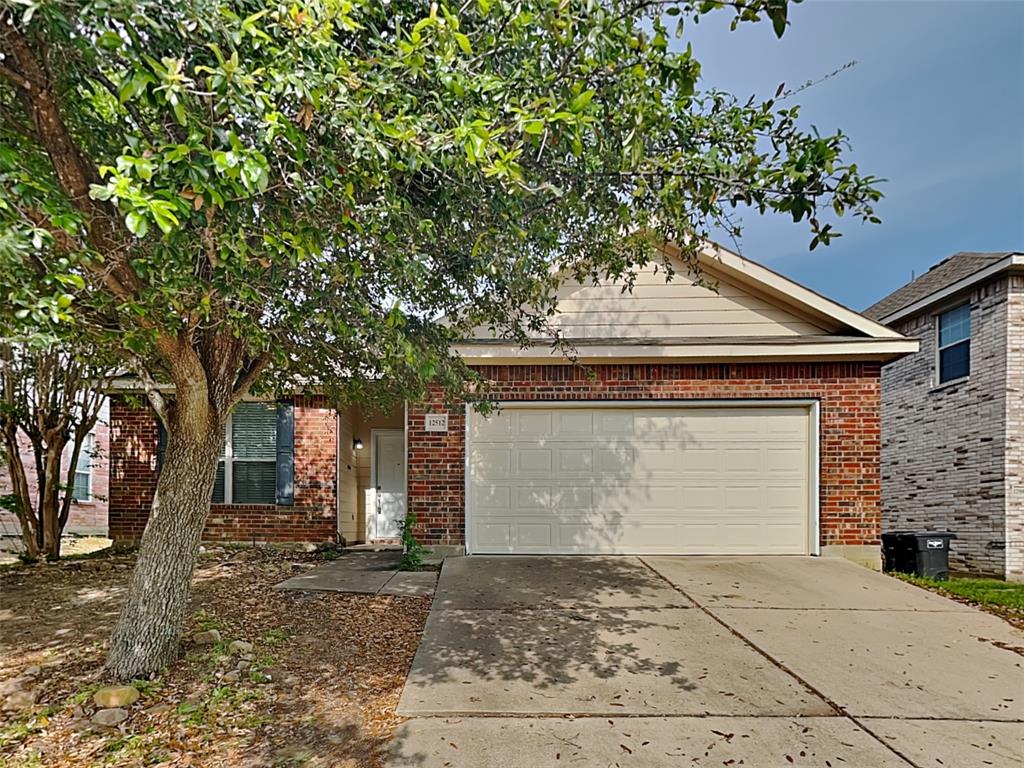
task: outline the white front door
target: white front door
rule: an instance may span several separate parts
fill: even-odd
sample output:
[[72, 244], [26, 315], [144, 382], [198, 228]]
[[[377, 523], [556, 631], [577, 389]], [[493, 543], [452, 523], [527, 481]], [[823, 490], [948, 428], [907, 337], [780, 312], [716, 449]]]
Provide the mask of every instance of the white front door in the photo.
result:
[[406, 479], [404, 434], [402, 430], [375, 430], [372, 434], [372, 464], [371, 481], [375, 490], [375, 506], [373, 524], [374, 538], [381, 539], [399, 538], [400, 534], [399, 524], [406, 518]]

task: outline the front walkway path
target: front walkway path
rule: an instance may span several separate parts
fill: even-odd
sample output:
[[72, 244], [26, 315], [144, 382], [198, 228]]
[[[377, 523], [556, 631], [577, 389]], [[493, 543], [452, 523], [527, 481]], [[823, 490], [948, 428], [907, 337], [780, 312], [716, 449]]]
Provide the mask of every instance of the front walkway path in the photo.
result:
[[397, 732], [389, 766], [508, 766], [621, 765], [663, 766], [988, 766], [1020, 768], [1024, 760], [1024, 634], [992, 616], [840, 560], [807, 558], [527, 558], [472, 557], [447, 560], [398, 711], [411, 718]]
[[316, 567], [275, 585], [274, 589], [292, 591], [320, 591], [407, 596], [420, 596], [433, 594], [438, 574], [434, 571], [420, 571], [408, 572], [397, 570], [402, 557], [402, 551], [349, 551], [336, 560]]

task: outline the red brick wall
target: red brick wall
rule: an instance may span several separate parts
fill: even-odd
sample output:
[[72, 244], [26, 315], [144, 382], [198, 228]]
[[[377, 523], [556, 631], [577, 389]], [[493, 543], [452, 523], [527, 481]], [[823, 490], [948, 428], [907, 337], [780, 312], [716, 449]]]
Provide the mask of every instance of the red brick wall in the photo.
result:
[[[295, 398], [295, 497], [293, 506], [263, 505], [213, 505], [203, 537], [208, 541], [306, 542], [333, 541], [336, 535], [335, 473], [336, 439], [335, 412], [319, 398]], [[109, 511], [110, 537], [119, 541], [138, 540], [142, 535], [156, 483], [156, 460], [158, 433], [155, 418], [149, 409], [132, 407], [120, 397], [111, 401], [111, 473]]]
[[[877, 544], [880, 536], [880, 367], [878, 363], [695, 364], [602, 365], [583, 369], [570, 366], [486, 366], [478, 369], [492, 383], [494, 399], [499, 401], [624, 400], [764, 398], [816, 399], [820, 401], [820, 516], [822, 545]], [[424, 432], [424, 413], [444, 410], [439, 398], [430, 404], [409, 405], [408, 443], [409, 509], [417, 515], [419, 535], [425, 542], [435, 544], [462, 544], [464, 540], [464, 408], [450, 410], [448, 434]]]

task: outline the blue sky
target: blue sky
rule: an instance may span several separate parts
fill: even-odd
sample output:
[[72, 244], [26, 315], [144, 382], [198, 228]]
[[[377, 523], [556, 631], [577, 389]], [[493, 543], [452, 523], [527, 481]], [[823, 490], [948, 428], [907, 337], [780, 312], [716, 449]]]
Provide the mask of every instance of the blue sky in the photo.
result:
[[823, 133], [842, 128], [854, 144], [849, 157], [865, 172], [888, 179], [882, 187], [886, 197], [877, 208], [883, 224], [865, 226], [850, 218], [839, 219], [837, 227], [845, 236], [810, 253], [807, 227], [779, 217], [763, 218], [754, 213], [744, 214], [745, 232], [740, 244], [742, 253], [855, 309], [862, 309], [947, 256], [959, 250], [1024, 250], [1024, 2], [905, 0], [810, 0], [791, 9], [791, 26], [779, 41], [767, 23], [744, 25], [730, 34], [724, 11], [686, 29], [682, 42], [691, 42], [703, 68], [703, 87], [717, 87], [742, 96], [770, 96], [781, 81], [791, 86], [820, 77], [855, 59], [858, 65], [796, 96], [805, 126], [816, 125]]

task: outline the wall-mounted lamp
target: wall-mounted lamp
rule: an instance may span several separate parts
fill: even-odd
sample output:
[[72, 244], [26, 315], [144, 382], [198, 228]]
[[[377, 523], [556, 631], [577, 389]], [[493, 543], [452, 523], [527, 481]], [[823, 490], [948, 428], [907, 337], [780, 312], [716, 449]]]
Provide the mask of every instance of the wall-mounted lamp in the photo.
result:
[[353, 440], [353, 450], [362, 450], [364, 446], [363, 441], [358, 437]]

